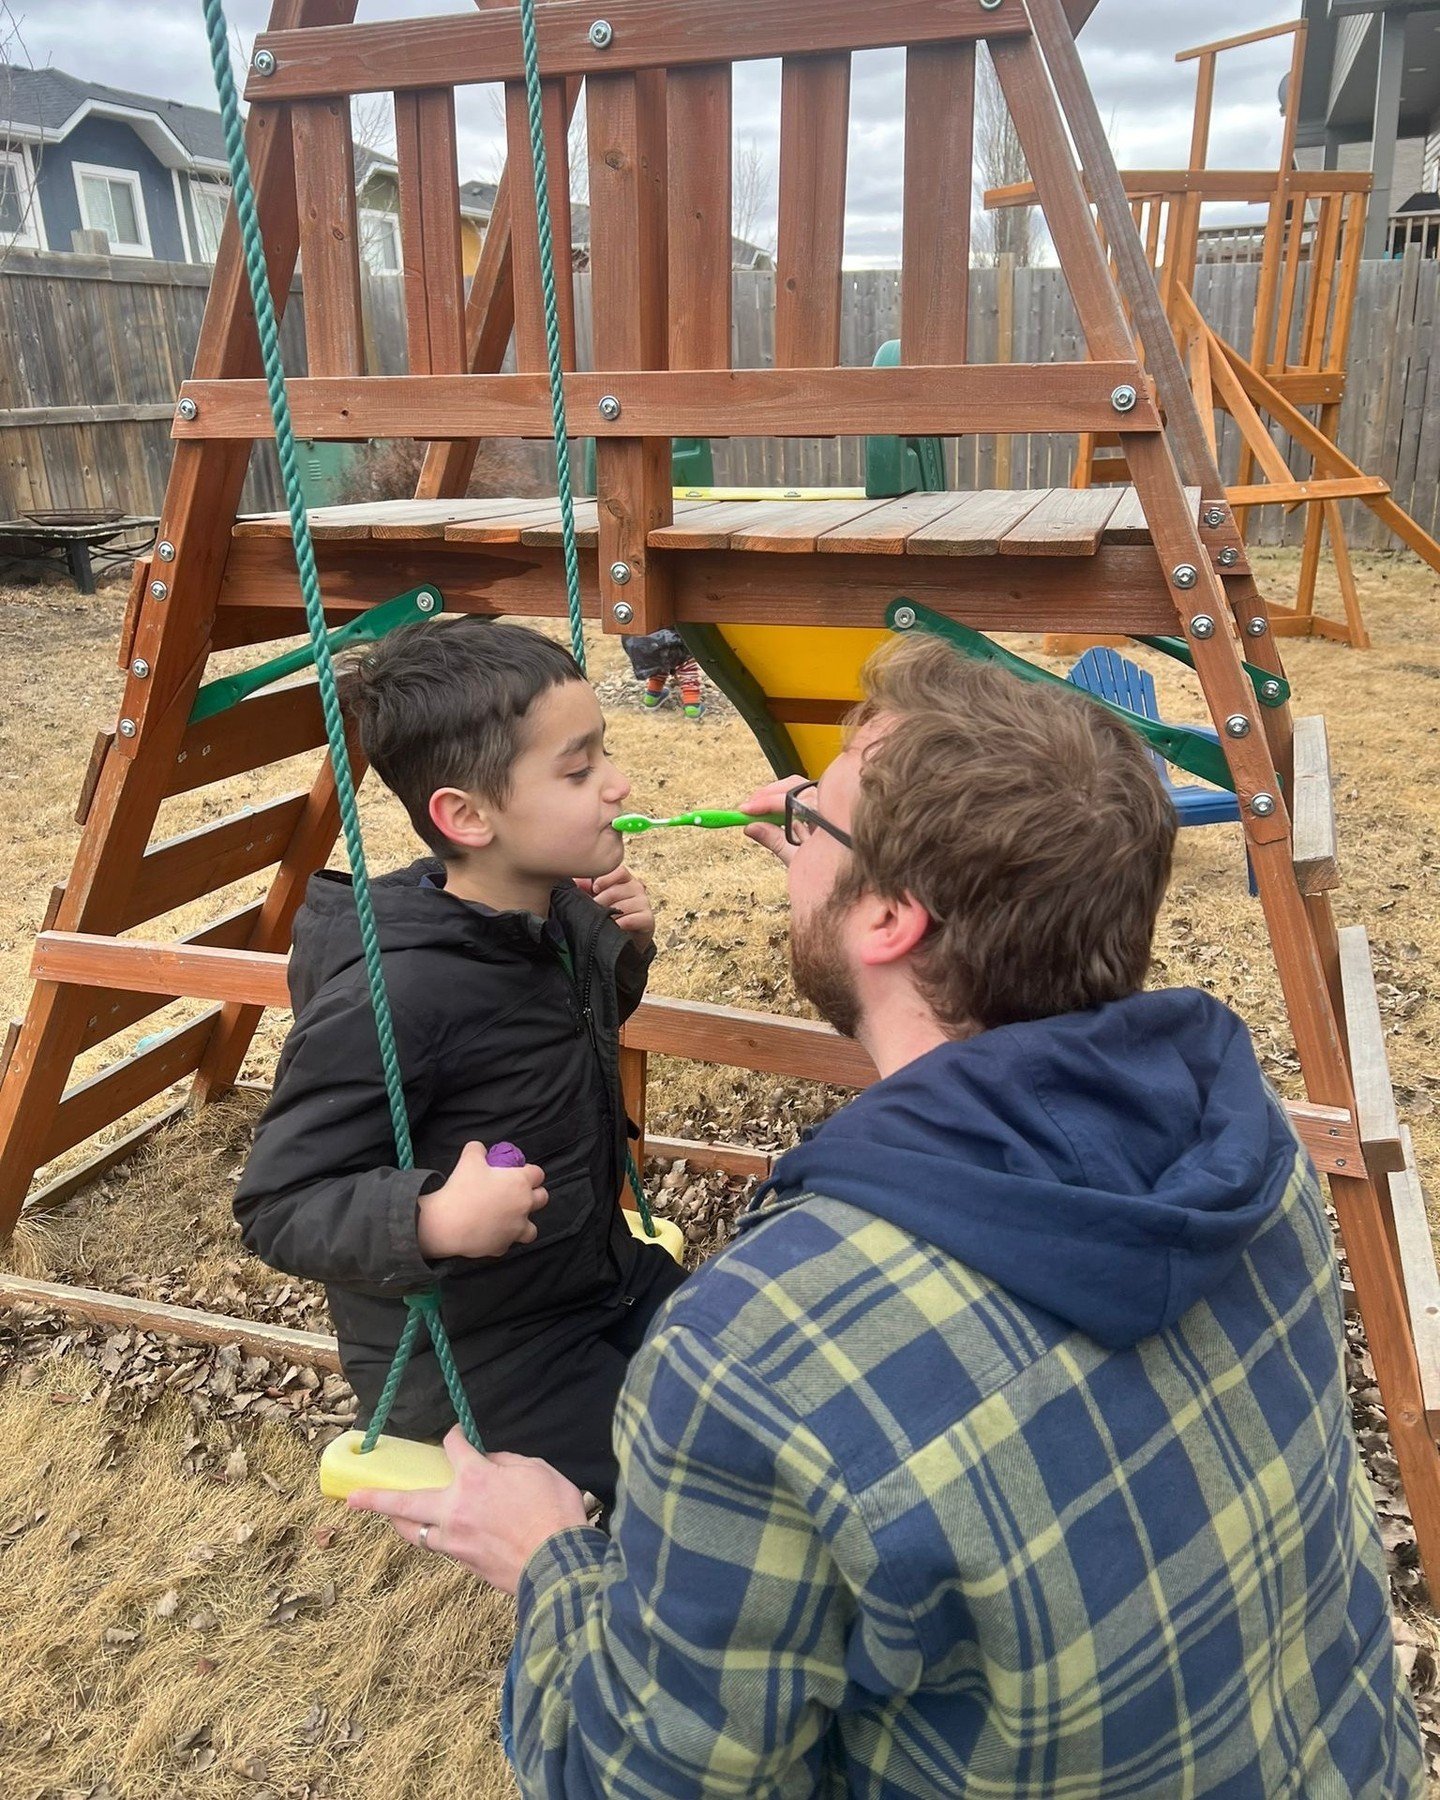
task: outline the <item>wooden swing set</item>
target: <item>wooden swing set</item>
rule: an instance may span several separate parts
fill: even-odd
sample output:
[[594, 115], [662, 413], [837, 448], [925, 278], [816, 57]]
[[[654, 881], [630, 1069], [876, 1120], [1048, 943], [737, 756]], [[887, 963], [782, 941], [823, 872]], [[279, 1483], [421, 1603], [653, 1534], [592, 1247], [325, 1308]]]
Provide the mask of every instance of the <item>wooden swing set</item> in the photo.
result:
[[[1239, 433], [1239, 469], [1226, 494], [1242, 538], [1253, 508], [1274, 505], [1307, 512], [1295, 604], [1270, 607], [1271, 628], [1278, 636], [1319, 636], [1360, 648], [1370, 647], [1349, 552], [1341, 503], [1356, 500], [1370, 509], [1400, 541], [1440, 572], [1440, 546], [1393, 498], [1387, 481], [1366, 472], [1337, 447], [1372, 178], [1368, 172], [1302, 171], [1294, 166], [1298, 106], [1288, 106], [1277, 170], [1212, 169], [1208, 167], [1219, 60], [1225, 53], [1293, 35], [1289, 93], [1299, 94], [1308, 27], [1296, 20], [1180, 52], [1175, 61], [1199, 65], [1188, 167], [1174, 171], [1125, 171], [1119, 176], [1183, 360], [1211, 458], [1217, 456], [1217, 413], [1230, 417]], [[1203, 317], [1195, 298], [1204, 207], [1224, 203], [1266, 208], [1250, 346], [1245, 352], [1227, 340]], [[1113, 433], [1083, 433], [1073, 480], [1077, 488], [1130, 480], [1123, 442]], [[1343, 619], [1329, 618], [1315, 610], [1317, 578], [1327, 538], [1343, 606]], [[1036, 188], [1029, 183], [987, 192], [987, 206], [1035, 204]], [[1310, 465], [1303, 477], [1293, 472], [1273, 434], [1278, 427]]]
[[[544, 1], [537, 18], [555, 238], [565, 244], [567, 123], [583, 84], [590, 162], [594, 371], [577, 371], [569, 287], [557, 295], [569, 429], [595, 435], [599, 499], [577, 507], [584, 611], [610, 632], [676, 624], [749, 720], [775, 768], [820, 773], [872, 648], [923, 617], [984, 631], [1158, 634], [1197, 672], [1234, 788], [1309, 1097], [1288, 1110], [1331, 1190], [1425, 1564], [1440, 1571], [1440, 1296], [1413, 1159], [1394, 1109], [1364, 928], [1336, 929], [1329, 895], [1339, 881], [1323, 725], [1291, 718], [1272, 625], [1074, 45], [1094, 0], [744, 0], [725, 10], [681, 0]], [[444, 609], [558, 619], [567, 612], [560, 520], [552, 502], [462, 498], [482, 438], [546, 436], [552, 428], [518, 9], [355, 25], [353, 0], [278, 0], [253, 55], [246, 136], [276, 309], [302, 256], [309, 374], [288, 384], [298, 434], [319, 439], [413, 438], [428, 446], [415, 499], [317, 512], [311, 522], [328, 623], [340, 627], [401, 596], [443, 595]], [[301, 632], [301, 592], [286, 519], [236, 516], [251, 446], [272, 430], [233, 214], [224, 233], [194, 370], [176, 403], [175, 455], [154, 555], [137, 568], [119, 656], [127, 678], [115, 729], [101, 735], [82, 786], [79, 850], [34, 946], [32, 1001], [6, 1044], [0, 1090], [0, 1234], [12, 1230], [38, 1171], [183, 1081], [193, 1106], [233, 1087], [263, 1008], [286, 1006], [285, 963], [294, 912], [338, 835], [336, 784], [328, 763], [304, 790], [154, 842], [161, 803], [319, 746], [325, 735], [314, 681], [196, 706], [212, 655]], [[1081, 432], [1123, 441], [1128, 483], [1086, 491], [918, 493], [888, 500], [675, 502], [669, 467], [673, 437]], [[979, 365], [966, 360], [975, 57], [982, 40], [993, 60], [1084, 330], [1087, 359], [1060, 365]], [[897, 367], [837, 367], [851, 52], [893, 45], [906, 49], [901, 352]], [[765, 56], [783, 62], [775, 367], [730, 367], [731, 64]], [[859, 1047], [810, 1022], [650, 998], [625, 1027], [628, 1108], [643, 1122], [647, 1057], [660, 1054], [858, 1087], [875, 1077]], [[365, 374], [349, 130], [353, 96], [394, 92], [410, 373]], [[503, 80], [511, 162], [467, 300], [459, 254], [454, 88]], [[286, 1356], [304, 1333], [4, 1276], [0, 1297]], [[135, 937], [150, 921], [270, 868], [267, 895], [178, 940]], [[212, 1006], [73, 1085], [75, 1060], [182, 996]], [[173, 1108], [29, 1196], [30, 1207], [56, 1206], [127, 1155]], [[759, 1151], [650, 1138], [647, 1151], [752, 1176], [769, 1166]], [[305, 1360], [334, 1363], [322, 1340], [304, 1339]], [[513, 333], [516, 371], [499, 372]]]

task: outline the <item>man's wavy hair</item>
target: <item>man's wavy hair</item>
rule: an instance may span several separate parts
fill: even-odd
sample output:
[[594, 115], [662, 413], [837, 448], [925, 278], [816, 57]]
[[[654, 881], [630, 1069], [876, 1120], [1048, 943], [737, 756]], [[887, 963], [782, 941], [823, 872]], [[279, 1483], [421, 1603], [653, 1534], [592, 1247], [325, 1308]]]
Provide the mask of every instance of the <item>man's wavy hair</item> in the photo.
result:
[[915, 637], [884, 647], [862, 672], [863, 701], [846, 722], [852, 731], [880, 718], [891, 722], [865, 755], [852, 827], [855, 849], [836, 886], [841, 903], [867, 891], [889, 898], [912, 896], [933, 920], [916, 958], [919, 983], [939, 1021], [954, 1034], [1090, 1008], [1140, 991], [1149, 967], [1154, 929], [1170, 873], [1178, 820], [1140, 737], [1077, 690], [1026, 683], [997, 668], [964, 659], [935, 638]]

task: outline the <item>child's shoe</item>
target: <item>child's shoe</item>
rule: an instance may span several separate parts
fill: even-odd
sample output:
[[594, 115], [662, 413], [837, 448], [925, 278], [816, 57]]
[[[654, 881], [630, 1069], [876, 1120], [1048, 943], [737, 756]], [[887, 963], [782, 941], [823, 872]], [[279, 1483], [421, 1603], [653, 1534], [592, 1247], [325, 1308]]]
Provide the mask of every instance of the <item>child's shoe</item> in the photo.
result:
[[667, 677], [663, 674], [650, 676], [647, 680], [643, 700], [645, 707], [651, 709], [659, 707], [666, 697]]
[[701, 672], [698, 664], [693, 658], [688, 660], [675, 671], [675, 679], [679, 688], [684, 714], [688, 719], [697, 720], [702, 716], [704, 710], [702, 697]]

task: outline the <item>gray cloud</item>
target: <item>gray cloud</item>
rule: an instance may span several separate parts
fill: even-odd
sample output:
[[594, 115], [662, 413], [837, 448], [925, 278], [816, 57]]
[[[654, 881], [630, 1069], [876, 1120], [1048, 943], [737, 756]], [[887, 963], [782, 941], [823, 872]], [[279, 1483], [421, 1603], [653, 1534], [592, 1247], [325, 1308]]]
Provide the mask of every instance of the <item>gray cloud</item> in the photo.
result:
[[[1188, 151], [1196, 65], [1173, 62], [1177, 49], [1245, 32], [1294, 16], [1294, 0], [1212, 0], [1202, 11], [1172, 0], [1103, 0], [1080, 40], [1083, 59], [1121, 166], [1169, 167], [1184, 163]], [[114, 0], [33, 0], [21, 27], [31, 62], [57, 66], [82, 78], [198, 104], [215, 104], [198, 0], [155, 0], [118, 9]], [[852, 262], [898, 262], [903, 135], [903, 59], [899, 52], [867, 52], [854, 58], [847, 191], [846, 256]], [[1210, 158], [1215, 166], [1274, 167], [1281, 137], [1276, 88], [1288, 65], [1288, 38], [1231, 54], [1223, 59]], [[735, 78], [734, 116], [737, 136], [753, 139], [773, 166], [778, 153], [779, 69], [775, 62], [740, 65]], [[468, 90], [457, 107], [462, 178], [491, 178], [503, 151], [503, 136], [489, 90]], [[362, 0], [361, 19], [471, 10], [422, 0]], [[247, 41], [264, 26], [269, 10], [265, 0], [229, 0], [231, 27]], [[761, 240], [774, 236], [774, 179], [768, 208], [754, 230]]]

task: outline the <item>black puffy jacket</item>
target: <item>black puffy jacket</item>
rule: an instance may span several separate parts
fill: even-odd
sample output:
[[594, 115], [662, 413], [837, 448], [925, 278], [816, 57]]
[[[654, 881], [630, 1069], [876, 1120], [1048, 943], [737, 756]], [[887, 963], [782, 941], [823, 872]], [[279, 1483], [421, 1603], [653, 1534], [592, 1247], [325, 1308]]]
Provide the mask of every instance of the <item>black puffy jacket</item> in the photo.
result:
[[[552, 910], [574, 963], [571, 976], [550, 933], [528, 913], [488, 913], [443, 891], [440, 863], [429, 859], [371, 882], [417, 1166], [401, 1171], [397, 1162], [350, 878], [328, 870], [313, 876], [295, 926], [289, 981], [295, 1018], [234, 1204], [246, 1246], [272, 1266], [325, 1284], [346, 1373], [368, 1417], [404, 1323], [402, 1295], [440, 1280], [443, 1317], [462, 1369], [483, 1352], [474, 1340], [497, 1328], [513, 1339], [527, 1324], [607, 1302], [624, 1283], [637, 1251], [619, 1212], [627, 1128], [619, 1084], [618, 1030], [642, 997], [649, 960], [591, 899], [567, 882], [553, 890]], [[544, 1170], [550, 1201], [536, 1217], [538, 1238], [495, 1259], [427, 1262], [417, 1245], [418, 1196], [442, 1184], [467, 1141], [513, 1141]], [[392, 1419], [400, 1433], [438, 1436], [454, 1418], [432, 1355], [422, 1351], [407, 1374]]]

